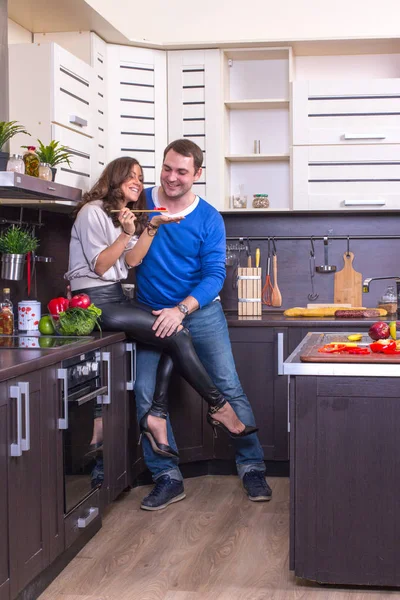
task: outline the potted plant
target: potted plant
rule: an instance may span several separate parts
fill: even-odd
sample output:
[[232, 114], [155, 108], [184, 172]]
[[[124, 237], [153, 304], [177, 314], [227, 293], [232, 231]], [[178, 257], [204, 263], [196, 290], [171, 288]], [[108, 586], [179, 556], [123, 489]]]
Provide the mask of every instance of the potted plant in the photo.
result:
[[12, 225], [0, 234], [1, 271], [1, 279], [21, 280], [23, 276], [23, 270], [25, 262], [25, 258], [28, 253], [36, 250], [38, 246], [38, 239], [30, 231], [19, 226]]
[[0, 171], [6, 171], [7, 162], [9, 157], [9, 152], [3, 152], [2, 149], [7, 143], [11, 138], [20, 133], [23, 134], [30, 135], [21, 124], [20, 126], [17, 121], [0, 121]]
[[66, 162], [70, 168], [71, 166], [70, 159], [73, 155], [66, 146], [61, 145], [60, 142], [53, 140], [46, 146], [38, 139], [39, 146], [37, 147], [36, 153], [42, 163], [46, 163], [50, 166], [53, 175], [52, 180], [54, 181], [57, 169], [55, 167], [60, 164]]

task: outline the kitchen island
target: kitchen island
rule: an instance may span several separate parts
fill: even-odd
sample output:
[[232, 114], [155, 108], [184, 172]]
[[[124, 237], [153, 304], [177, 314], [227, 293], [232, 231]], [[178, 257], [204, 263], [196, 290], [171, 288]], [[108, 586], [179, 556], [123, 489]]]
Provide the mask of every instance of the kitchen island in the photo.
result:
[[321, 338], [322, 333], [309, 333], [284, 363], [282, 372], [290, 378], [289, 409], [291, 489], [290, 566], [298, 577], [331, 584], [400, 586], [400, 547], [399, 543], [400, 525], [399, 497], [400, 485], [400, 454], [399, 450], [400, 430], [400, 360], [397, 364], [335, 363], [302, 362], [309, 352]]

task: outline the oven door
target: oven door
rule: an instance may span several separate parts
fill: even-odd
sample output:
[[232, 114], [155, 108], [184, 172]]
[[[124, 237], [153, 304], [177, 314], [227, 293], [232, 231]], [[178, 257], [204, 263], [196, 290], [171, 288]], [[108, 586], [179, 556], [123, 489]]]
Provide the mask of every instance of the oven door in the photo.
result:
[[100, 487], [104, 479], [103, 456], [102, 442], [96, 442], [96, 439], [102, 439], [102, 405], [98, 403], [98, 397], [107, 393], [107, 387], [94, 385], [94, 389], [89, 390], [85, 385], [84, 396], [74, 392], [68, 399], [68, 429], [64, 430], [64, 484], [65, 514], [67, 514], [95, 489]]

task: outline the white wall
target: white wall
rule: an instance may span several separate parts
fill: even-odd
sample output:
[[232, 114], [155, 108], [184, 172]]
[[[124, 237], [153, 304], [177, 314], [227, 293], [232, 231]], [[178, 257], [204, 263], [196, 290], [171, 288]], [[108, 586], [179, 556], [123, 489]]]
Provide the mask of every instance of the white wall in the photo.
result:
[[15, 22], [8, 18], [8, 44], [31, 43], [32, 41], [32, 33]]
[[325, 0], [242, 0], [204, 0], [198, 2], [183, 0], [148, 0], [139, 3], [128, 0], [85, 0], [88, 4], [130, 40], [145, 41], [160, 44], [171, 44], [205, 42], [261, 41], [357, 37], [399, 37], [400, 7], [400, 0], [336, 0], [332, 2]]

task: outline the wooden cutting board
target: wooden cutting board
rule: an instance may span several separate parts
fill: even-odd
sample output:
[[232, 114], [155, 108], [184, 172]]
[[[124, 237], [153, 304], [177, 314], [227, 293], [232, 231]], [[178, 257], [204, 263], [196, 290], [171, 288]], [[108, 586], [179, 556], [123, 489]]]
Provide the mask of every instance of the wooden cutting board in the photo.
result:
[[[358, 355], [343, 353], [322, 353], [318, 351], [324, 344], [334, 340], [332, 335], [329, 336], [330, 339], [326, 339], [327, 336], [314, 334], [314, 337], [306, 343], [301, 352], [300, 358], [301, 362], [324, 363], [362, 363], [381, 364], [388, 363], [400, 365], [400, 355], [392, 355], [380, 353], [373, 353], [366, 355]], [[359, 343], [362, 348], [370, 345], [366, 342], [367, 336], [364, 336], [363, 341]], [[347, 335], [339, 336], [338, 341], [345, 340]]]
[[362, 306], [362, 274], [354, 270], [352, 266], [354, 258], [354, 253], [350, 252], [343, 255], [344, 261], [344, 268], [340, 271], [336, 272], [334, 276], [334, 303], [349, 303], [353, 306]]

